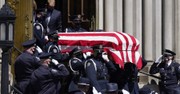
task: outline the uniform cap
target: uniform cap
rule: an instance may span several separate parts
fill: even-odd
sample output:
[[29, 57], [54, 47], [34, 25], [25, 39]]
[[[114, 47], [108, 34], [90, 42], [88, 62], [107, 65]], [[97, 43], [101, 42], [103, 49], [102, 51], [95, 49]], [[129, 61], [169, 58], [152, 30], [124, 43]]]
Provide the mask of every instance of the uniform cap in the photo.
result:
[[31, 48], [29, 47], [35, 46], [36, 42], [36, 39], [31, 39], [33, 40], [24, 41], [26, 42], [22, 43], [22, 46], [26, 48]]
[[52, 54], [53, 53], [41, 53], [39, 56], [40, 59], [46, 59], [51, 58]]
[[176, 55], [176, 53], [168, 49], [165, 49], [164, 51], [164, 55], [167, 55], [172, 56]]

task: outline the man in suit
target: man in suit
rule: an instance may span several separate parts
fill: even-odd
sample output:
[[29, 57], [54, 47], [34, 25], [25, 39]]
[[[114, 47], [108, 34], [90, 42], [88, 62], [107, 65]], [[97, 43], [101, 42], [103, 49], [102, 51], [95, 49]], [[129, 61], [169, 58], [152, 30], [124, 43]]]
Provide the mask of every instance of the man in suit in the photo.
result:
[[47, 8], [46, 13], [47, 13], [45, 18], [45, 22], [44, 25], [47, 32], [48, 34], [48, 32], [52, 32], [56, 31], [57, 32], [61, 32], [62, 30], [62, 23], [61, 25], [62, 21], [61, 16], [61, 12], [55, 9], [54, 10], [55, 4], [55, 0], [48, 0]]

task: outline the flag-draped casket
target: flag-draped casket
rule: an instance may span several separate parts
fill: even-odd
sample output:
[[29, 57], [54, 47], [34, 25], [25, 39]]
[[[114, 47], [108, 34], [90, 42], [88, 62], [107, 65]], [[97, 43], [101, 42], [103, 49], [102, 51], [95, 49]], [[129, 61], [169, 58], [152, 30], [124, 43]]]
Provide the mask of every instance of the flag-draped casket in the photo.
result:
[[139, 45], [140, 45], [138, 40], [134, 37], [126, 33], [118, 32], [78, 32], [74, 33], [58, 33], [59, 38], [58, 45], [60, 45], [62, 49], [61, 50], [65, 52], [69, 50], [66, 50], [72, 46], [82, 46], [87, 48], [87, 49], [95, 45], [99, 45], [100, 44], [104, 45], [105, 49], [115, 62], [115, 63], [120, 65], [121, 69], [122, 67], [123, 69], [124, 63], [129, 62], [135, 63], [136, 64], [138, 69], [141, 69], [142, 67], [142, 58], [138, 51]]

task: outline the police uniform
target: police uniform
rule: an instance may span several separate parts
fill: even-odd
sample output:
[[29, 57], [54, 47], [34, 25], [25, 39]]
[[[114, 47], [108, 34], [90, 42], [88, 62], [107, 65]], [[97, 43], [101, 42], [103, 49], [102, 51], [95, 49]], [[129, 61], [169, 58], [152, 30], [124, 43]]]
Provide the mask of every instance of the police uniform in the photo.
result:
[[35, 22], [34, 25], [33, 30], [34, 28], [33, 33], [34, 37], [36, 38], [37, 42], [36, 41], [37, 45], [41, 48], [43, 48], [43, 47], [45, 44], [44, 34], [45, 34], [43, 25], [40, 23], [39, 22]]
[[44, 52], [50, 53], [49, 52], [53, 53], [52, 59], [53, 58], [59, 61], [60, 62], [64, 61], [68, 59], [69, 59], [69, 55], [67, 54], [62, 54], [59, 47], [57, 43], [58, 39], [58, 34], [57, 36], [56, 32], [49, 32], [48, 35], [49, 39], [53, 39], [55, 41], [49, 41], [44, 47]]
[[[169, 65], [163, 61], [159, 64], [160, 63], [153, 63], [153, 64], [150, 69], [150, 74], [154, 74], [159, 72], [161, 77], [161, 80], [159, 84], [160, 88], [160, 90], [161, 94], [180, 94], [179, 90], [180, 88], [179, 89], [178, 83], [180, 76], [180, 64], [176, 62], [173, 59], [172, 62], [169, 64], [171, 65]], [[163, 56], [165, 57], [167, 55], [173, 56], [177, 54], [175, 53], [170, 50], [166, 49], [164, 52]]]
[[69, 32], [83, 32], [87, 31], [87, 30], [81, 27], [81, 25], [82, 21], [80, 20], [82, 20], [81, 17], [78, 17], [82, 15], [75, 15], [71, 17], [72, 21], [72, 26], [65, 29], [67, 30], [64, 31]]
[[[15, 77], [17, 88], [19, 88], [22, 93], [25, 94], [28, 92], [28, 87], [32, 72], [40, 66], [40, 63], [38, 58], [32, 54], [31, 54], [25, 50], [22, 54], [17, 57], [15, 63], [14, 67], [15, 71]], [[34, 45], [36, 41], [37, 40], [29, 40], [27, 41], [22, 44], [25, 49], [27, 49], [33, 46], [34, 46]]]
[[[44, 65], [42, 64], [41, 66], [32, 73], [31, 80], [31, 85], [33, 93], [31, 94], [60, 94], [61, 85], [60, 80], [60, 78], [64, 77], [70, 74], [69, 73], [69, 72], [63, 64], [58, 64], [56, 68], [48, 67], [50, 66]], [[51, 54], [52, 53], [46, 53], [41, 55], [40, 54], [40, 59], [46, 59], [50, 58]]]
[[101, 56], [103, 51], [103, 46], [101, 45], [95, 45], [97, 46], [93, 46], [94, 56], [94, 57], [89, 59], [86, 61], [85, 62], [85, 70], [87, 78], [89, 78], [91, 87], [94, 87], [98, 92], [105, 93], [107, 88], [108, 87], [106, 87], [109, 81], [109, 78], [108, 69], [115, 70], [115, 68], [111, 63], [113, 62], [106, 62], [105, 64], [105, 60], [104, 62]]
[[73, 49], [70, 53], [71, 57], [72, 57], [69, 61], [69, 67], [72, 73], [72, 77], [69, 87], [68, 92], [71, 94], [83, 94], [83, 93], [79, 88], [78, 86], [79, 80], [82, 76], [83, 78], [84, 72], [84, 64], [83, 64], [84, 62], [82, 57], [83, 55], [81, 49], [80, 49], [77, 47]]

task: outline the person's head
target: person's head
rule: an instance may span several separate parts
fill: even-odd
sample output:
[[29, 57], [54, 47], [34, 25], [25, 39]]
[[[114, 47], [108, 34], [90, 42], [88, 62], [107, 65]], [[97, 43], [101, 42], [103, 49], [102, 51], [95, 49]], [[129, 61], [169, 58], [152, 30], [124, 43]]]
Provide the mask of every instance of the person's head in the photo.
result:
[[50, 64], [51, 60], [52, 53], [41, 53], [39, 56], [40, 60], [42, 64], [48, 66]]
[[115, 83], [108, 83], [106, 87], [107, 91], [106, 94], [118, 94], [118, 85]]
[[174, 55], [175, 57], [176, 53], [168, 49], [165, 49], [163, 55], [164, 62], [165, 61], [174, 60]]
[[101, 59], [102, 58], [102, 54], [104, 50], [103, 45], [96, 45], [92, 47], [93, 50], [93, 54], [94, 58], [98, 58]]
[[77, 57], [75, 58], [83, 59], [83, 53], [80, 47], [77, 47], [73, 49], [70, 53], [72, 57]]
[[54, 10], [55, 4], [55, 0], [48, 0], [48, 9], [52, 10], [53, 8]]
[[71, 16], [73, 17], [71, 18], [73, 26], [76, 27], [76, 28], [81, 26], [82, 21], [82, 17], [79, 13], [78, 15]]
[[31, 54], [34, 54], [36, 45], [36, 40], [35, 39], [31, 39], [31, 40], [26, 41], [22, 43], [23, 48], [24, 46], [25, 51], [26, 51]]
[[48, 35], [49, 41], [57, 43], [58, 41], [59, 36], [58, 35], [56, 32], [49, 32]]

